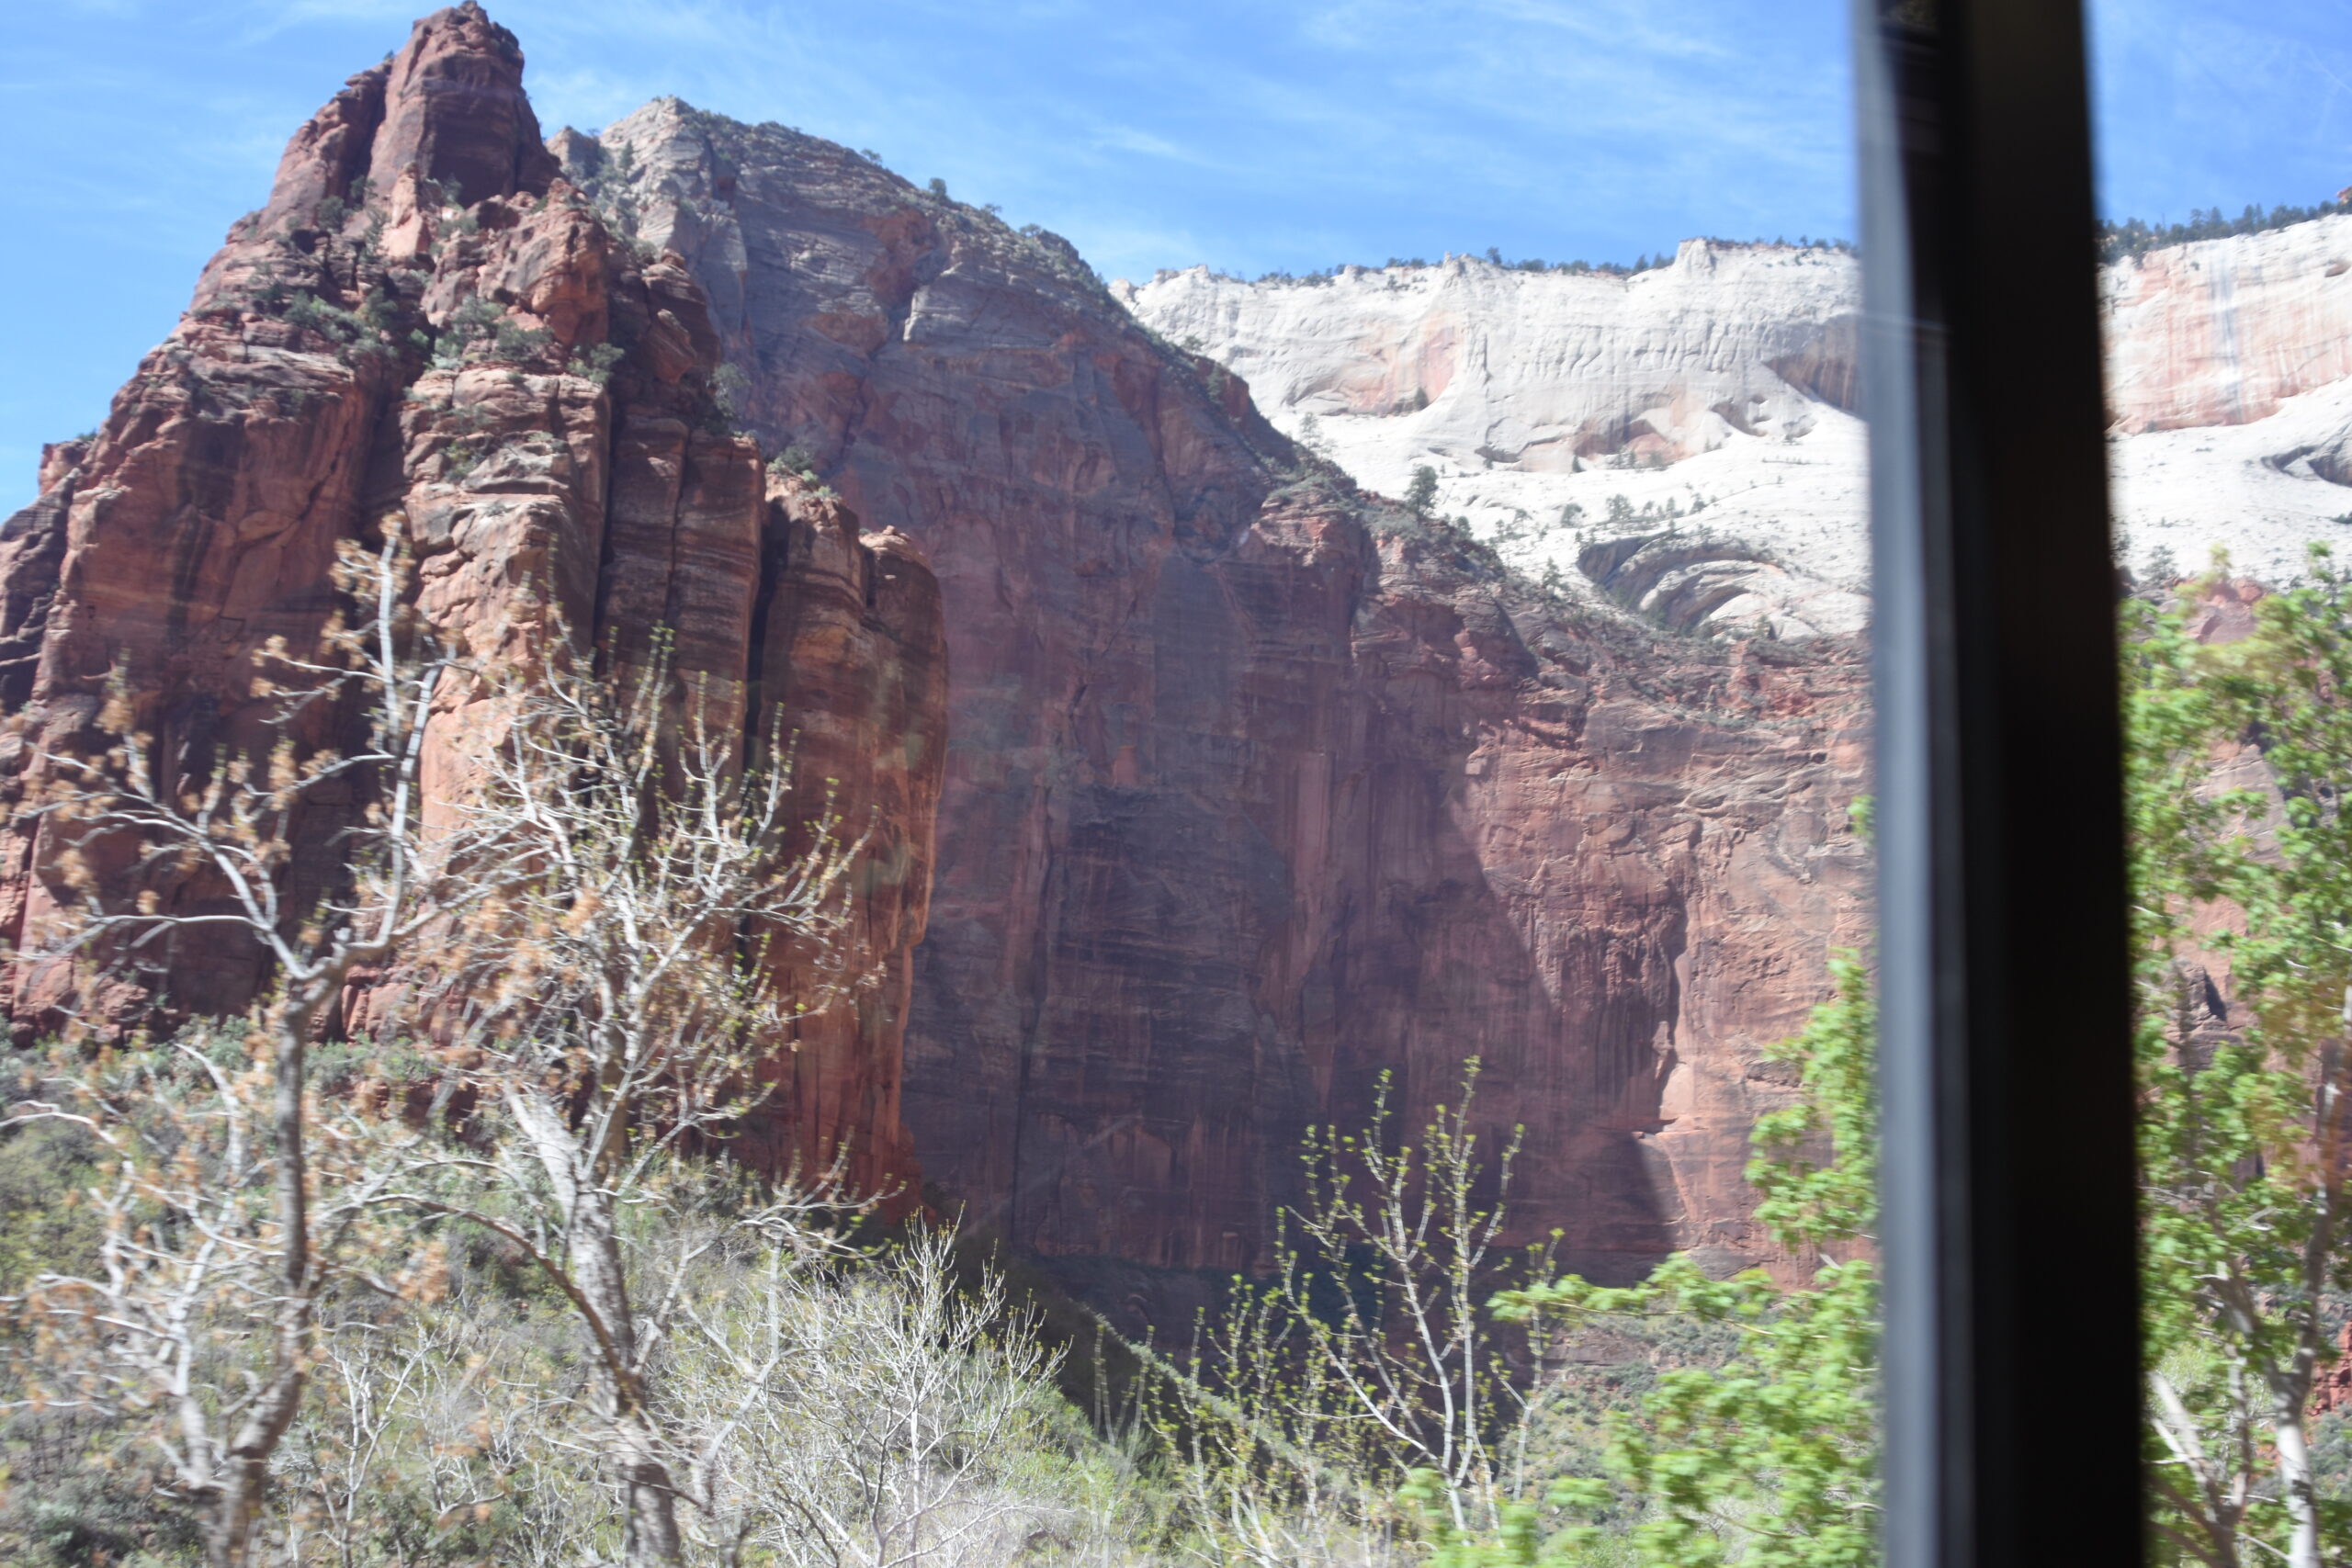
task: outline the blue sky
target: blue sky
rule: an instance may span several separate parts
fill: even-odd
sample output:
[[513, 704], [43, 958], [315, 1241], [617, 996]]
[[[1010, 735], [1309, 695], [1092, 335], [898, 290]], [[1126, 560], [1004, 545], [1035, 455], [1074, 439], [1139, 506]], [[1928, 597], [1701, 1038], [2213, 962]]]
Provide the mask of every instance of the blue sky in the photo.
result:
[[[1842, 235], [1853, 230], [1844, 0], [492, 0], [492, 13], [521, 35], [542, 122], [595, 127], [664, 92], [744, 119], [774, 119], [879, 153], [898, 171], [1067, 234], [1107, 275], [1204, 262], [1244, 275], [1499, 245], [1508, 255], [1629, 261], [1690, 235]], [[349, 74], [402, 42], [418, 0], [52, 0], [11, 17], [0, 51], [0, 208], [13, 214], [14, 243], [0, 249], [0, 287], [17, 311], [0, 341], [0, 511], [29, 500], [39, 445], [94, 425], [141, 353], [167, 331], [230, 220], [262, 200], [285, 137]], [[2193, 206], [2314, 201], [2352, 181], [2352, 9], [2339, 0], [2107, 0], [2096, 8], [2108, 209], [2177, 219]]]

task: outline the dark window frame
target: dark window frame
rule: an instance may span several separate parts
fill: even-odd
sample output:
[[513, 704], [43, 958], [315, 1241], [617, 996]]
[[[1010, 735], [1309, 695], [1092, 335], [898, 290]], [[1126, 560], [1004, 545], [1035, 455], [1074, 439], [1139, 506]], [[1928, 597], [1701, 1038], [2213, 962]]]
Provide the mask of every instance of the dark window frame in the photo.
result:
[[1854, 0], [1865, 270], [1864, 394], [1871, 430], [1886, 1327], [1886, 1561], [1891, 1568], [2079, 1568], [2143, 1562], [2139, 1318], [2124, 817], [2084, 19], [2078, 0]]

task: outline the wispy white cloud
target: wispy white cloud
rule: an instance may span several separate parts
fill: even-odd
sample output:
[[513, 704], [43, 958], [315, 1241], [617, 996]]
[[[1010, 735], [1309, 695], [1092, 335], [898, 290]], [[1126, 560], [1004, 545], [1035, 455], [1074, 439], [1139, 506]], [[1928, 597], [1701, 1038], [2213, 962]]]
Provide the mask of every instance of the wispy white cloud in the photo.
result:
[[1172, 160], [1214, 168], [1230, 168], [1229, 160], [1212, 155], [1207, 150], [1196, 146], [1181, 144], [1165, 137], [1128, 126], [1114, 124], [1102, 127], [1095, 133], [1094, 145], [1112, 152], [1132, 152], [1153, 158]]

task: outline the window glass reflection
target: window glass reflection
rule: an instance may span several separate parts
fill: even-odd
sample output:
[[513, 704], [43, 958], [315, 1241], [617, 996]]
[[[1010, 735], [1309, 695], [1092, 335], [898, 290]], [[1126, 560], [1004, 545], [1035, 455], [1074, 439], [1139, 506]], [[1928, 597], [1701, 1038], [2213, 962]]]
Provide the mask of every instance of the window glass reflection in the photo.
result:
[[2352, 769], [2352, 716], [2343, 694], [2352, 605], [2341, 556], [2352, 513], [2352, 219], [2345, 203], [2341, 134], [2352, 112], [2352, 38], [2335, 6], [2126, 6], [2094, 4], [2110, 452], [2125, 615], [2140, 975], [2149, 1460], [2159, 1561], [2318, 1564], [2340, 1548], [2352, 1495], [2343, 1371], [2347, 1312], [2342, 1047], [2351, 976], [2341, 938], [2352, 908], [2340, 792]]

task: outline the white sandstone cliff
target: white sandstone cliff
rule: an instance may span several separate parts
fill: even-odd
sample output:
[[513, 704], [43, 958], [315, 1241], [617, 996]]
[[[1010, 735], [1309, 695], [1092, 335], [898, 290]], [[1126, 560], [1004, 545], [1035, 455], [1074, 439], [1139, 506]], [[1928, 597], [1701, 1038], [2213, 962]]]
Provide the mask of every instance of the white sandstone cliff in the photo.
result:
[[[1519, 272], [1465, 256], [1432, 267], [1350, 268], [1329, 279], [1250, 284], [1196, 268], [1114, 288], [1148, 325], [1242, 375], [1267, 416], [1377, 491], [1400, 495], [1424, 462], [1441, 477], [1436, 511], [1463, 517], [1523, 569], [1607, 591], [1685, 630], [1750, 622], [1786, 637], [1855, 630], [1866, 617], [1865, 439], [1854, 409], [1859, 264], [1836, 251], [1687, 242], [1670, 265], [1628, 276]], [[2352, 217], [2330, 217], [2268, 232], [2173, 247], [2103, 269], [2100, 292], [2109, 341], [2116, 507], [2137, 562], [2161, 547], [2191, 570], [2218, 544], [2257, 576], [2291, 575], [2308, 541], [2352, 535]]]

